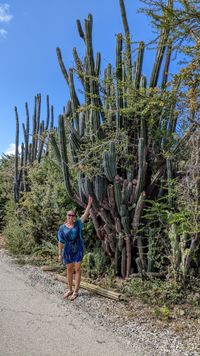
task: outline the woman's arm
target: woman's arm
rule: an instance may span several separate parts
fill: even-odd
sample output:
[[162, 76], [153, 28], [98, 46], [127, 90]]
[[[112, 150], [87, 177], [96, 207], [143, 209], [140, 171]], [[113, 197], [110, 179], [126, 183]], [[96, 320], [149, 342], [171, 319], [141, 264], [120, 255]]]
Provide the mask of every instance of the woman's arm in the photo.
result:
[[59, 240], [58, 245], [58, 252], [59, 252], [58, 256], [59, 262], [62, 262], [62, 253], [63, 245]]
[[86, 221], [85, 220], [89, 217], [89, 213], [92, 203], [93, 200], [91, 196], [89, 196], [88, 201], [87, 207], [86, 208], [83, 214], [80, 219], [82, 223]]

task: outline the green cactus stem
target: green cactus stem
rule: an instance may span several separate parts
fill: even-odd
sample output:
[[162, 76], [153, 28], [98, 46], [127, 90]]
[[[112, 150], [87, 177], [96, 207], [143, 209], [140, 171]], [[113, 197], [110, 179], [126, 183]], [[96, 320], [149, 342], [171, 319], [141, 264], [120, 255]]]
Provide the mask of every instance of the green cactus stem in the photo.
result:
[[[161, 66], [163, 59], [164, 54], [166, 49], [167, 43], [169, 36], [170, 31], [170, 27], [166, 27], [161, 29], [160, 38], [157, 49], [156, 56], [151, 76], [150, 81], [149, 87], [152, 88], [156, 87], [158, 80]], [[173, 0], [168, 0], [168, 7], [171, 8], [173, 7]]]
[[106, 194], [106, 185], [105, 178], [101, 176], [97, 175], [94, 179], [94, 190], [97, 200], [101, 202], [105, 196]]
[[60, 148], [60, 152], [62, 167], [64, 178], [65, 185], [68, 196], [73, 200], [74, 196], [74, 194], [71, 185], [69, 176], [68, 161], [67, 153], [66, 140], [65, 130], [64, 123], [64, 119], [63, 115], [60, 115], [59, 118], [59, 138]]
[[122, 20], [125, 34], [126, 50], [126, 58], [127, 66], [128, 78], [128, 82], [131, 83], [132, 79], [132, 68], [131, 49], [131, 41], [129, 27], [127, 19], [125, 6], [124, 4], [124, 0], [119, 0], [120, 9], [121, 13]]
[[58, 162], [58, 166], [61, 167], [62, 164], [61, 157], [59, 149], [57, 142], [55, 138], [55, 132], [51, 131], [50, 136], [50, 141], [54, 151], [56, 158]]
[[77, 24], [77, 28], [80, 36], [85, 42], [85, 35], [83, 30], [82, 27], [80, 20], [77, 20], [76, 22]]
[[29, 139], [29, 112], [28, 103], [25, 103], [26, 117], [26, 128], [22, 129], [24, 130], [24, 135], [25, 151], [25, 167], [27, 164], [28, 159], [28, 155]]
[[49, 101], [49, 97], [47, 94], [46, 99], [46, 109], [47, 111], [46, 118], [45, 131], [47, 131], [49, 127], [50, 117], [50, 106]]
[[60, 49], [61, 48], [56, 48], [56, 52], [59, 64], [64, 77], [68, 85], [69, 85], [68, 73], [65, 66], [63, 61], [62, 59], [62, 55]]
[[19, 198], [19, 165], [19, 152], [18, 148], [19, 144], [19, 120], [17, 107], [13, 108], [15, 109], [16, 127], [15, 145], [15, 171], [14, 188], [14, 198], [15, 202], [18, 202]]
[[99, 77], [101, 64], [101, 53], [99, 52], [98, 51], [96, 55], [95, 68], [95, 74], [98, 78]]
[[142, 68], [144, 53], [144, 42], [142, 41], [139, 43], [138, 56], [135, 67], [135, 74], [134, 78], [135, 88], [139, 90], [141, 77], [142, 72]]
[[107, 195], [109, 207], [113, 218], [117, 217], [116, 216], [115, 205], [114, 188], [112, 184], [111, 184], [110, 183], [107, 187]]
[[83, 63], [82, 63], [80, 58], [77, 52], [76, 48], [73, 48], [73, 54], [74, 60], [76, 64], [76, 67], [77, 73], [81, 82], [84, 88], [84, 74]]
[[54, 108], [52, 104], [51, 107], [51, 112], [50, 127], [50, 131], [54, 129]]
[[118, 213], [120, 214], [121, 205], [122, 201], [121, 185], [121, 184], [120, 180], [116, 177], [114, 181], [114, 187], [115, 201]]
[[161, 87], [164, 90], [166, 87], [167, 82], [168, 78], [170, 62], [171, 58], [172, 50], [172, 42], [170, 41], [167, 47], [165, 63], [163, 71], [163, 73]]
[[137, 202], [134, 215], [132, 226], [133, 226], [134, 236], [134, 240], [137, 240], [137, 244], [139, 255], [143, 270], [145, 270], [145, 263], [143, 247], [142, 240], [140, 235], [138, 232], [140, 221], [144, 205], [145, 197], [146, 197], [146, 193], [143, 191], [140, 195], [140, 196]]
[[116, 70], [117, 88], [117, 93], [118, 111], [118, 117], [117, 124], [118, 128], [122, 128], [123, 126], [123, 117], [121, 113], [121, 112], [123, 108], [123, 98], [122, 79], [122, 34], [118, 34], [117, 36], [116, 49]]
[[73, 113], [75, 114], [77, 110], [80, 105], [80, 104], [75, 88], [73, 74], [73, 69], [70, 68], [69, 71], [69, 76], [68, 74], [69, 82], [69, 87], [71, 100], [72, 108]]
[[145, 154], [144, 138], [140, 138], [139, 140], [138, 147], [138, 162], [139, 166], [137, 183], [136, 187], [135, 196], [135, 201], [137, 201], [139, 197], [144, 185], [146, 169]]
[[126, 249], [125, 245], [122, 249], [121, 262], [121, 274], [122, 278], [125, 278], [126, 276]]
[[45, 141], [45, 135], [44, 120], [42, 120], [42, 122], [40, 124], [40, 130], [39, 135], [40, 133], [40, 139], [39, 143], [38, 152], [37, 158], [38, 162], [40, 162], [42, 157], [43, 150]]
[[126, 278], [128, 278], [130, 274], [131, 268], [131, 260], [132, 256], [131, 251], [131, 242], [130, 235], [127, 235], [125, 239], [126, 245], [126, 251], [127, 257], [126, 261], [127, 259], [126, 264]]
[[73, 112], [72, 111], [72, 105], [71, 100], [68, 100], [65, 111], [64, 116], [67, 118], [71, 116], [72, 116]]
[[35, 157], [37, 150], [37, 145], [36, 147], [37, 142], [36, 138], [37, 132], [37, 98], [35, 95], [34, 102], [34, 112], [32, 120], [32, 163], [35, 160], [36, 156]]
[[88, 15], [88, 19], [85, 19], [85, 34], [86, 52], [88, 62], [88, 66], [89, 74], [93, 76], [95, 75], [95, 70], [94, 59], [92, 41], [92, 16], [91, 14]]
[[114, 230], [114, 222], [106, 211], [102, 208], [100, 208], [99, 213], [99, 214], [106, 225], [108, 225], [111, 231]]

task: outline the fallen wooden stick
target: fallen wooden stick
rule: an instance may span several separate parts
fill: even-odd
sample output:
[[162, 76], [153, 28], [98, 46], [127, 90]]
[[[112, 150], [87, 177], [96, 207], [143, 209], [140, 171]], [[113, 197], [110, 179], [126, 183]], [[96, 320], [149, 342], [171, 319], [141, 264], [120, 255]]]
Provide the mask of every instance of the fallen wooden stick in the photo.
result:
[[[118, 300], [122, 300], [126, 298], [120, 294], [114, 291], [108, 290], [103, 288], [96, 285], [81, 281], [80, 286], [82, 288], [92, 292], [103, 296], [111, 299]], [[67, 283], [67, 278], [58, 274], [56, 274], [55, 277], [55, 279], [65, 283]], [[73, 284], [74, 286], [74, 281]]]

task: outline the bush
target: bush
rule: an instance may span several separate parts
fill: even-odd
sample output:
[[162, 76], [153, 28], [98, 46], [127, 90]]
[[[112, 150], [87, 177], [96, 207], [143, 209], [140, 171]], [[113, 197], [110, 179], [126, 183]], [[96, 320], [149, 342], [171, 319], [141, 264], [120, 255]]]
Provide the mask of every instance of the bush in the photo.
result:
[[95, 247], [92, 252], [86, 252], [83, 259], [82, 266], [85, 270], [91, 277], [91, 275], [96, 276], [100, 276], [105, 275], [108, 271], [107, 272], [108, 261], [108, 257], [106, 256], [104, 251], [99, 247]]
[[173, 304], [181, 303], [184, 302], [184, 291], [180, 288], [182, 287], [172, 280], [167, 281], [163, 281], [155, 279], [150, 281], [151, 280], [144, 280], [137, 278], [132, 280], [124, 285], [123, 290], [127, 296], [132, 297], [136, 297], [146, 303], [159, 306], [163, 306], [164, 305], [168, 307]]
[[12, 254], [18, 255], [21, 254], [28, 255], [32, 253], [35, 247], [35, 241], [33, 237], [30, 233], [30, 230], [28, 225], [25, 221], [22, 228], [20, 221], [15, 217], [10, 221], [9, 221], [3, 231], [3, 235], [5, 236], [5, 242], [6, 246]]

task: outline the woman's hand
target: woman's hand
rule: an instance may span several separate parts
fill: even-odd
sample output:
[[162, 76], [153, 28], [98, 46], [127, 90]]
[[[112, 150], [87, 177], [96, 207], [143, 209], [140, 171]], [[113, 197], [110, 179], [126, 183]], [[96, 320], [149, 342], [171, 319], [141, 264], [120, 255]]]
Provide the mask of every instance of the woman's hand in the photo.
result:
[[94, 199], [90, 196], [89, 195], [88, 202], [88, 206], [91, 207], [93, 200]]
[[89, 213], [93, 200], [91, 196], [89, 196], [87, 205], [85, 210], [82, 216], [81, 215], [81, 219], [80, 219], [82, 223], [86, 221], [85, 220], [89, 217]]

